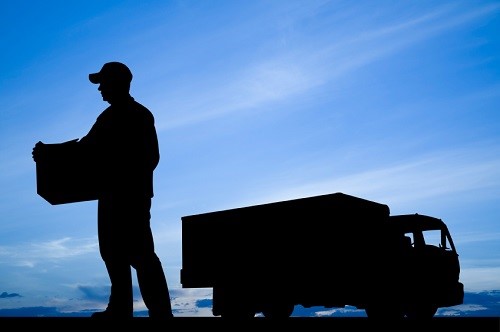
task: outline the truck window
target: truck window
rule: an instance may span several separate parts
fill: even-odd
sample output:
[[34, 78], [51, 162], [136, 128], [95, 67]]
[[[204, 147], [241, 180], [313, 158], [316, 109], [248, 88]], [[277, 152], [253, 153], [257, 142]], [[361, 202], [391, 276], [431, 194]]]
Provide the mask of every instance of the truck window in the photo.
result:
[[451, 250], [451, 245], [450, 245], [448, 237], [440, 230], [428, 230], [423, 232], [424, 240], [426, 245], [430, 245], [445, 249], [446, 250]]
[[423, 233], [419, 231], [415, 231], [417, 232], [413, 232], [405, 233], [405, 237], [409, 237], [411, 240], [411, 246], [414, 248], [423, 248], [425, 245], [426, 244], [424, 238]]
[[414, 236], [412, 232], [409, 232], [404, 234], [403, 246], [409, 248], [414, 247], [414, 245], [415, 241]]

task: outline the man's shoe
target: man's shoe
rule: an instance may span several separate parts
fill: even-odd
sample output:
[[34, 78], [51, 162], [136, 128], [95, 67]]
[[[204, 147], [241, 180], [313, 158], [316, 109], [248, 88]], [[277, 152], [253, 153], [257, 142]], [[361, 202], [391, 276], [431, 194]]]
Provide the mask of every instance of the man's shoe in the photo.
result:
[[165, 321], [170, 320], [174, 317], [171, 311], [158, 312], [156, 311], [149, 310], [149, 317], [154, 320], [160, 320]]
[[119, 320], [130, 319], [134, 317], [131, 313], [127, 313], [118, 311], [114, 311], [107, 309], [106, 310], [99, 312], [94, 312], [91, 316], [92, 319], [114, 320]]

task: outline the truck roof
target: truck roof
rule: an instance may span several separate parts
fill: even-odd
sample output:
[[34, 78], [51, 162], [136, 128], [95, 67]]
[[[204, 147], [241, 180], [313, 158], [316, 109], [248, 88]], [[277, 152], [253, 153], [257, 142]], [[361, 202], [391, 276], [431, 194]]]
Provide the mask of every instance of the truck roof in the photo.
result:
[[339, 192], [335, 193], [288, 200], [235, 208], [185, 216], [181, 217], [183, 221], [203, 219], [222, 219], [245, 215], [266, 214], [270, 213], [284, 215], [293, 214], [300, 210], [302, 214], [306, 211], [312, 211], [319, 214], [332, 211], [343, 213], [355, 212], [358, 213], [375, 213], [375, 215], [389, 216], [390, 212], [389, 207], [384, 204], [353, 196]]
[[389, 222], [395, 227], [399, 229], [404, 232], [419, 230], [419, 231], [444, 229], [447, 230], [447, 226], [445, 224], [441, 219], [416, 213], [414, 214], [408, 214], [394, 215], [389, 217]]

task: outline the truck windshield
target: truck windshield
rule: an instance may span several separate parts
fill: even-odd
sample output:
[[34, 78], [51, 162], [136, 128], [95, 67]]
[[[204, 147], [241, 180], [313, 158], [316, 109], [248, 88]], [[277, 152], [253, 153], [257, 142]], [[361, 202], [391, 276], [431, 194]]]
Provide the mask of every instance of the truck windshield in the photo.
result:
[[433, 229], [431, 230], [425, 230], [420, 233], [415, 233], [411, 232], [405, 233], [405, 236], [410, 238], [413, 247], [417, 247], [425, 245], [430, 245], [450, 251], [454, 251], [454, 246], [452, 241], [449, 235], [445, 230], [437, 229]]

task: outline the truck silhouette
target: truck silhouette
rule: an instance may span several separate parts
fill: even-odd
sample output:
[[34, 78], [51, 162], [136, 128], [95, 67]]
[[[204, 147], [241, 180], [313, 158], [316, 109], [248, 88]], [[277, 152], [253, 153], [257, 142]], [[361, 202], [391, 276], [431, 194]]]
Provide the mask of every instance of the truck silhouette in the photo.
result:
[[260, 313], [267, 318], [285, 318], [292, 315], [295, 305], [307, 307], [322, 306], [326, 308], [351, 306], [365, 310], [368, 318], [397, 319], [406, 317], [412, 319], [428, 319], [434, 316], [438, 308], [463, 304], [464, 286], [459, 280], [460, 268], [457, 252], [446, 224], [438, 218], [419, 214], [391, 215], [387, 205], [338, 192], [323, 195], [186, 216], [182, 217], [182, 265], [180, 273], [181, 288], [213, 288], [212, 315], [230, 318], [248, 318]]

